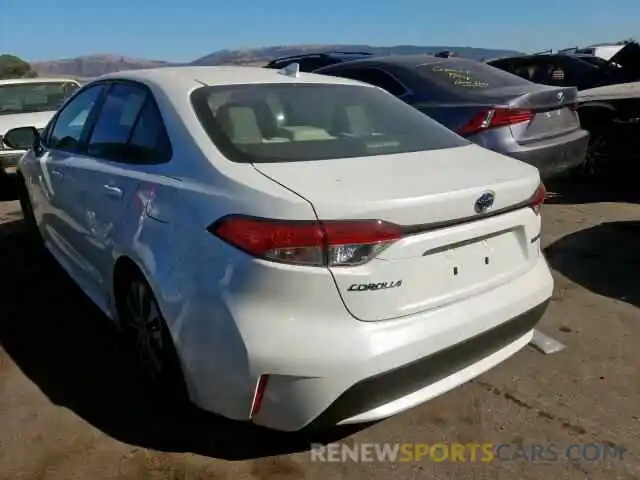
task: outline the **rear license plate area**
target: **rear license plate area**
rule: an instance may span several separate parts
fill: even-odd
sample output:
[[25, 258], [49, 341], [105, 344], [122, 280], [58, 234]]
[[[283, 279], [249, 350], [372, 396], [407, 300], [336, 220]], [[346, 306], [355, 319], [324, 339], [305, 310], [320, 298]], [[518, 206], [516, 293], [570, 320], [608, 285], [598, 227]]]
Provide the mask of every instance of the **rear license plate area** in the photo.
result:
[[464, 288], [496, 279], [522, 267], [527, 261], [527, 246], [523, 229], [512, 229], [427, 251], [423, 255], [428, 268], [438, 272], [438, 277], [442, 279], [442, 287], [448, 290], [453, 286], [457, 288]]

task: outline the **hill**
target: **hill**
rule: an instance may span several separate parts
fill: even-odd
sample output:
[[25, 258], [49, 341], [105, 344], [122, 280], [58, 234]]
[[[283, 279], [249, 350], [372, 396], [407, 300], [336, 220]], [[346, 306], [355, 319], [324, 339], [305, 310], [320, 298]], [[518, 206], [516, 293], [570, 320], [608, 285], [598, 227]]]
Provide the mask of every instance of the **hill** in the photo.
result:
[[[508, 50], [466, 47], [438, 46], [422, 46], [404, 45], [381, 47], [366, 45], [295, 45], [293, 46], [274, 46], [261, 48], [217, 51], [182, 65], [260, 65], [278, 57], [333, 50], [370, 52], [376, 55], [394, 55], [426, 53], [431, 54], [444, 50], [454, 50], [462, 57], [480, 60], [503, 56], [519, 54], [520, 52]], [[32, 63], [33, 69], [41, 75], [58, 75], [84, 77], [94, 77], [107, 73], [124, 70], [168, 66], [181, 64], [157, 60], [135, 59], [113, 54], [94, 54], [75, 58], [55, 60]]]
[[96, 77], [108, 73], [124, 70], [159, 67], [172, 65], [168, 62], [143, 59], [136, 59], [118, 55], [108, 54], [93, 54], [90, 55], [67, 59], [62, 59], [49, 61], [35, 62], [31, 64], [33, 69], [41, 76], [57, 76]]

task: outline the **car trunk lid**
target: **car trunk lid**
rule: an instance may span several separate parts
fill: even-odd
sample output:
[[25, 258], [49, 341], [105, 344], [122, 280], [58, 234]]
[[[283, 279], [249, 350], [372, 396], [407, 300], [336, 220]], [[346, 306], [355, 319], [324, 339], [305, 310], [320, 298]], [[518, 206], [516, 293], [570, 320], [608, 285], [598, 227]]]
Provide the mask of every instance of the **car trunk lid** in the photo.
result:
[[[532, 266], [540, 249], [530, 241], [539, 233], [539, 218], [527, 204], [539, 183], [538, 171], [533, 167], [473, 145], [464, 147], [406, 154], [294, 163], [259, 163], [253, 165], [263, 174], [309, 201], [320, 221], [339, 220], [380, 220], [402, 226], [405, 235], [364, 265], [330, 267], [338, 289], [348, 310], [357, 318], [364, 321], [376, 321], [405, 316], [442, 305], [510, 280]], [[488, 193], [493, 196], [494, 202], [485, 213], [478, 214], [477, 201]]]
[[512, 115], [513, 122], [507, 122], [513, 136], [518, 143], [523, 144], [531, 143], [564, 135], [580, 128], [579, 120], [575, 109], [579, 90], [573, 87], [551, 87], [543, 85], [530, 84], [525, 87], [519, 86], [502, 88], [499, 92], [486, 91], [477, 93], [491, 99], [499, 109], [504, 109], [506, 115]]

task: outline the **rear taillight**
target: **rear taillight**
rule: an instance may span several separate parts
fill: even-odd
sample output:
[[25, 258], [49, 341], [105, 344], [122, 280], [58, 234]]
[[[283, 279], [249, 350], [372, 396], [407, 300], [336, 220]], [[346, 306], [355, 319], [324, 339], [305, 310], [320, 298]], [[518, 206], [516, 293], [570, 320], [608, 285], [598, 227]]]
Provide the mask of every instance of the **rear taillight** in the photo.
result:
[[209, 231], [224, 241], [256, 257], [283, 263], [316, 266], [351, 266], [364, 264], [403, 236], [402, 227], [378, 220], [328, 221], [296, 221], [274, 220], [238, 215], [230, 215], [221, 219], [209, 227]]
[[546, 197], [546, 190], [545, 185], [541, 183], [536, 190], [530, 201], [530, 205], [536, 214], [539, 214]]
[[530, 121], [533, 118], [534, 114], [531, 110], [521, 109], [493, 108], [488, 110], [483, 110], [473, 117], [470, 122], [458, 132], [462, 135], [469, 135], [479, 133], [488, 129], [507, 126]]

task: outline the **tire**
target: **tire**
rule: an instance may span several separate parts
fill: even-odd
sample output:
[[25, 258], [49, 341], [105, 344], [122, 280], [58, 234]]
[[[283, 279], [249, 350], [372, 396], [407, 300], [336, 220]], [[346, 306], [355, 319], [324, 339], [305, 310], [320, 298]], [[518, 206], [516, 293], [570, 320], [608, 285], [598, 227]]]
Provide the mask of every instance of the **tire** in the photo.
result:
[[140, 272], [130, 269], [116, 288], [116, 306], [124, 347], [135, 367], [135, 372], [145, 388], [160, 395], [160, 399], [173, 403], [188, 403], [188, 395], [178, 355], [165, 320], [161, 313], [155, 296], [148, 283]]
[[611, 136], [608, 130], [602, 129], [605, 131], [597, 131], [593, 133], [590, 139], [587, 154], [582, 169], [582, 176], [589, 179], [601, 179], [611, 173], [611, 165], [614, 160], [613, 150], [611, 144]]
[[579, 114], [581, 126], [590, 133], [589, 143], [586, 156], [584, 161], [578, 169], [578, 176], [584, 180], [590, 183], [594, 181], [601, 182], [614, 170], [615, 166], [613, 165], [616, 160], [614, 145], [615, 133], [614, 125], [615, 113], [607, 109], [596, 107], [590, 107], [579, 110]]
[[36, 234], [40, 240], [40, 235], [35, 218], [31, 202], [24, 178], [20, 175], [17, 180], [17, 196], [22, 211], [25, 224], [30, 233]]

